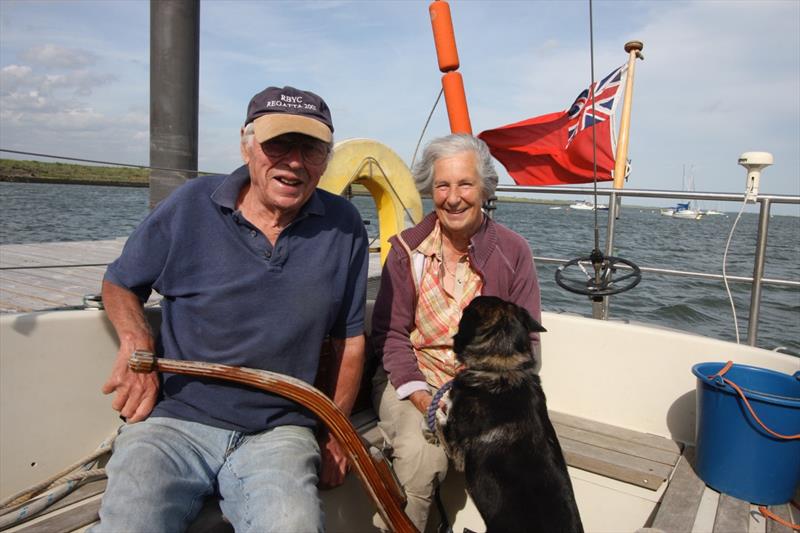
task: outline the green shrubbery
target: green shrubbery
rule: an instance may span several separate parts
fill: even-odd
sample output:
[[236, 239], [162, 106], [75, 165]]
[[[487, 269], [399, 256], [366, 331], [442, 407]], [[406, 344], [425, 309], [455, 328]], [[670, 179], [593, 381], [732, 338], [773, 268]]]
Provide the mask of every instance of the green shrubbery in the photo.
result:
[[0, 181], [32, 181], [37, 182], [48, 181], [74, 183], [147, 186], [149, 177], [149, 171], [145, 169], [101, 166], [95, 166], [61, 163], [51, 163], [36, 161], [22, 160], [0, 159]]

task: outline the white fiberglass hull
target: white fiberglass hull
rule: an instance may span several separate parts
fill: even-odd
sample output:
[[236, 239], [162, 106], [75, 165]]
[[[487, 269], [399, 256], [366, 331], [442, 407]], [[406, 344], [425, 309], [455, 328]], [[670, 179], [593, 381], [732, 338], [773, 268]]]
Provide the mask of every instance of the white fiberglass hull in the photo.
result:
[[[665, 329], [544, 312], [542, 321], [547, 330], [542, 339], [543, 362], [541, 374], [549, 409], [691, 444], [694, 440], [695, 408], [695, 380], [690, 367], [699, 362], [729, 360], [790, 373], [800, 370], [800, 358]], [[87, 454], [118, 427], [121, 422], [100, 390], [117, 350], [115, 335], [102, 310], [60, 311], [0, 316], [0, 418], [3, 427], [0, 437], [0, 499], [44, 479]], [[569, 468], [586, 531], [633, 531], [645, 524], [665, 490], [652, 491], [576, 469]], [[373, 507], [353, 475], [343, 488], [323, 493], [329, 531], [369, 531]], [[445, 483], [443, 497], [456, 530], [482, 530], [480, 518], [464, 493], [462, 475], [452, 472]]]

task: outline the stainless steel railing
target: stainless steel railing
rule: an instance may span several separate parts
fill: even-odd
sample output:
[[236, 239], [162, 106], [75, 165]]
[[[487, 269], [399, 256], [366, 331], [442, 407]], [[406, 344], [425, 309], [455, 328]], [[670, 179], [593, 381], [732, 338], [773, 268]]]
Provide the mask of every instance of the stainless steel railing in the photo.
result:
[[[609, 198], [607, 233], [605, 254], [610, 255], [613, 248], [615, 221], [618, 217], [621, 198], [626, 197], [672, 199], [709, 200], [742, 203], [745, 199], [744, 193], [721, 193], [682, 191], [644, 190], [599, 188], [595, 191], [594, 187], [559, 187], [498, 185], [496, 192], [501, 193], [529, 193], [553, 195], [575, 195], [586, 196], [595, 194]], [[767, 250], [767, 239], [771, 206], [775, 203], [800, 205], [800, 196], [784, 195], [759, 195], [756, 200], [759, 211], [759, 217], [752, 277], [725, 276], [730, 281], [751, 283], [750, 313], [748, 319], [747, 344], [756, 346], [760, 309], [762, 284], [768, 284], [795, 287], [800, 287], [800, 281], [764, 278], [764, 267]], [[639, 268], [643, 271], [670, 276], [685, 276], [699, 278], [723, 280], [723, 276], [701, 272], [682, 271], [658, 268]], [[607, 319], [609, 310], [608, 297], [603, 302], [592, 307], [594, 318]], [[546, 258], [535, 257], [536, 260], [546, 263], [566, 263], [568, 259]]]

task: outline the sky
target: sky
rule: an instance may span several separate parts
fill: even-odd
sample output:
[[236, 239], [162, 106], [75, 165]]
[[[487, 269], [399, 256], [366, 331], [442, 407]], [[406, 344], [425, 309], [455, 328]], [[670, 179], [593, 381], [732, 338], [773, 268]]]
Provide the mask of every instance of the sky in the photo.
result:
[[[774, 165], [763, 172], [760, 191], [766, 194], [800, 195], [800, 0], [607, 1], [594, 0], [595, 79], [599, 79], [628, 59], [623, 44], [633, 39], [643, 41], [645, 61], [637, 61], [629, 149], [632, 168], [628, 189], [681, 189], [683, 168], [691, 169], [696, 191], [743, 192], [746, 171], [736, 163], [741, 152], [766, 150], [774, 155]], [[202, 0], [200, 30], [199, 169], [227, 174], [241, 163], [237, 140], [250, 97], [268, 85], [292, 85], [321, 94], [332, 109], [336, 140], [367, 137], [387, 144], [408, 164], [441, 86], [426, 1], [266, 1]], [[0, 0], [0, 148], [137, 164], [149, 163], [149, 2], [145, 0]], [[588, 1], [506, 1], [450, 0], [451, 11], [474, 133], [567, 108], [591, 80]], [[425, 140], [450, 133], [443, 101], [433, 115]], [[800, 206], [775, 206], [774, 213], [800, 215]], [[739, 206], [723, 203], [715, 207], [734, 212]], [[498, 163], [502, 183], [513, 183]]]

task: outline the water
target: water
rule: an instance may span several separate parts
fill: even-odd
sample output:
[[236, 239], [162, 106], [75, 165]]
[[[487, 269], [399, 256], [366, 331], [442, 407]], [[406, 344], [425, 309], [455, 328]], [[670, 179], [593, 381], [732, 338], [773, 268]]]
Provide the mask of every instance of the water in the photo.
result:
[[0, 182], [0, 244], [67, 241], [104, 240], [128, 236], [148, 212], [149, 190], [145, 188], [73, 185], [62, 185]]
[[[108, 239], [127, 236], [148, 212], [148, 189], [91, 186], [0, 183], [0, 244], [17, 243]], [[660, 216], [656, 210], [626, 207], [616, 224], [615, 255], [631, 260], [640, 266], [721, 274], [724, 248], [735, 216], [710, 216], [698, 221], [680, 220]], [[719, 282], [644, 273], [641, 284], [630, 291], [611, 298], [610, 317], [665, 326], [726, 340], [735, 340], [732, 311], [723, 284]], [[588, 255], [594, 243], [594, 214], [590, 211], [552, 210], [547, 205], [500, 202], [495, 215], [496, 220], [514, 229], [528, 240], [535, 256], [568, 259]], [[758, 345], [770, 349], [783, 346], [793, 353], [800, 354], [800, 289], [763, 285]], [[800, 217], [775, 216], [770, 219], [765, 277], [800, 281]], [[537, 264], [544, 310], [591, 316], [591, 304], [587, 298], [561, 289], [554, 280], [556, 266], [541, 263]], [[744, 214], [737, 227], [728, 256], [727, 273], [736, 276], [751, 276], [758, 220], [755, 214]], [[731, 288], [736, 306], [741, 341], [746, 342], [750, 284], [731, 282]], [[365, 220], [372, 222], [367, 227], [370, 238], [377, 238], [378, 229], [375, 208], [370, 198], [360, 197], [353, 199]], [[604, 246], [607, 215], [599, 213], [601, 250]], [[425, 202], [426, 213], [431, 203]]]

